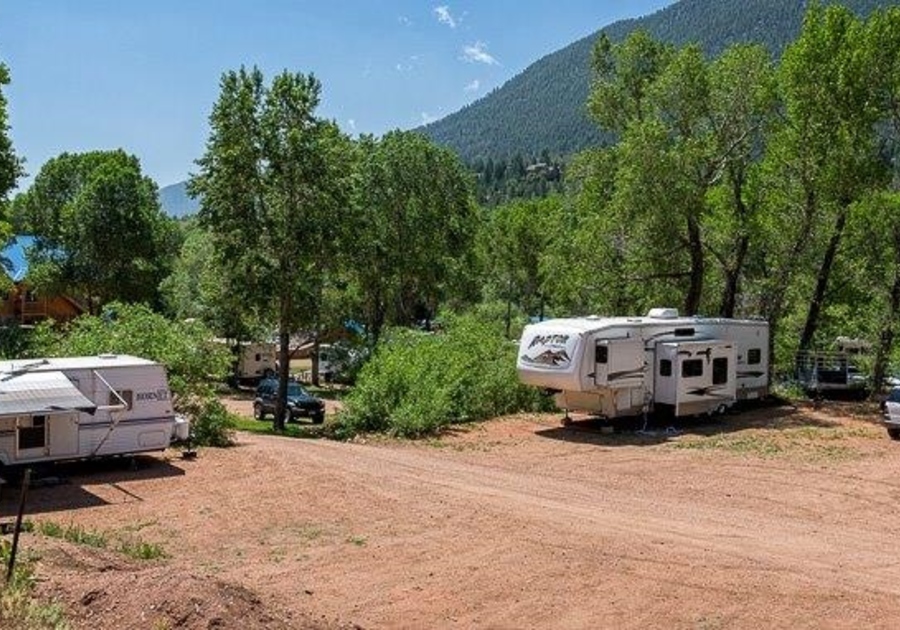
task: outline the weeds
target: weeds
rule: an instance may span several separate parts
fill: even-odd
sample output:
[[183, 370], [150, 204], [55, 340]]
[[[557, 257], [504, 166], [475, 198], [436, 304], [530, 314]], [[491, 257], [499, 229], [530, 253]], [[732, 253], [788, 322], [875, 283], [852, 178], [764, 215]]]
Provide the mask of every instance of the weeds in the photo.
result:
[[75, 544], [104, 549], [111, 549], [129, 557], [140, 560], [153, 560], [167, 556], [162, 547], [155, 543], [148, 543], [130, 534], [144, 527], [147, 523], [140, 523], [124, 528], [124, 534], [111, 535], [100, 532], [93, 532], [75, 524], [61, 525], [52, 521], [40, 521], [35, 526], [35, 531], [42, 535], [67, 541]]
[[747, 455], [765, 458], [788, 458], [811, 462], [834, 461], [848, 461], [861, 456], [853, 447], [835, 444], [835, 442], [851, 438], [872, 438], [874, 434], [871, 430], [856, 428], [823, 427], [803, 426], [778, 430], [749, 430], [731, 434], [702, 437], [685, 437], [669, 444], [672, 448], [698, 450], [723, 451], [741, 455]]
[[[18, 558], [11, 580], [0, 591], [0, 627], [9, 627], [24, 630], [68, 630], [69, 625], [65, 618], [63, 608], [55, 602], [43, 603], [34, 600], [32, 593], [36, 580], [34, 573], [35, 557], [27, 554]], [[0, 539], [0, 563], [4, 569], [8, 564], [11, 551], [11, 541]]]

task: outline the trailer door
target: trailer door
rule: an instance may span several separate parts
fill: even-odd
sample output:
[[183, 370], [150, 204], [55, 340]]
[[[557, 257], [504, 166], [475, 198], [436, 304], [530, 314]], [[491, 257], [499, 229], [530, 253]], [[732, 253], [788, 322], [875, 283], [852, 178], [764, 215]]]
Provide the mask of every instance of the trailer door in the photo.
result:
[[594, 382], [599, 387], [622, 388], [637, 387], [643, 384], [644, 376], [644, 352], [642, 340], [637, 339], [625, 338], [623, 339], [599, 339], [595, 341], [594, 366]]

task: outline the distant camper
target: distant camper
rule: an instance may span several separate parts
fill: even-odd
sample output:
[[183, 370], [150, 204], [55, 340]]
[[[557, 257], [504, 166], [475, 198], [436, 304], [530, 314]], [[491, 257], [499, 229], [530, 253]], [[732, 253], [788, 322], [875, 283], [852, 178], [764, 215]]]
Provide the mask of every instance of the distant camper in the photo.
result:
[[7, 466], [21, 464], [122, 455], [165, 450], [176, 440], [186, 440], [189, 435], [189, 422], [175, 413], [165, 370], [162, 365], [142, 358], [121, 355], [6, 361], [0, 361], [0, 464]]
[[723, 413], [739, 400], [768, 396], [769, 328], [766, 321], [718, 318], [680, 317], [675, 309], [650, 309], [646, 317], [590, 317], [549, 320], [526, 326], [518, 350], [517, 370], [522, 383], [550, 390], [559, 408], [589, 412], [607, 418], [638, 415], [655, 411], [680, 416]]
[[277, 370], [277, 348], [275, 344], [268, 342], [241, 342], [237, 343], [225, 339], [217, 338], [215, 342], [227, 345], [232, 354], [231, 371], [229, 378], [230, 384], [235, 387], [240, 386], [255, 386], [263, 379], [273, 376]]

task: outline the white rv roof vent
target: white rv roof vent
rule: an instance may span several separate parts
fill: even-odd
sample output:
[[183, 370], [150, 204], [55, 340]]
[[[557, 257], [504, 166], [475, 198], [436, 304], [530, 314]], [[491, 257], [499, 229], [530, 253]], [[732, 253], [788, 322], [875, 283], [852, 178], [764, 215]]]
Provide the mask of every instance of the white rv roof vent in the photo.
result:
[[678, 318], [679, 314], [677, 309], [673, 308], [653, 308], [648, 311], [647, 317], [651, 318], [662, 319], [673, 319]]
[[114, 353], [101, 353], [101, 354], [97, 356], [101, 359], [114, 359], [118, 356]]

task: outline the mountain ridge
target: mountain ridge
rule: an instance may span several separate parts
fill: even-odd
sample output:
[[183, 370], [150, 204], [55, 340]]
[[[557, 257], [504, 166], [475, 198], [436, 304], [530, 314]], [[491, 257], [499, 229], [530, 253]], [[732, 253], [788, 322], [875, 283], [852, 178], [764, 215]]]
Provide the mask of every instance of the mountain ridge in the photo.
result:
[[[603, 134], [589, 118], [586, 107], [591, 77], [590, 61], [593, 44], [602, 31], [614, 41], [620, 41], [637, 28], [645, 28], [654, 38], [679, 46], [696, 41], [708, 55], [716, 55], [733, 43], [758, 42], [766, 46], [777, 59], [785, 46], [798, 35], [809, 2], [792, 0], [681, 0], [644, 17], [617, 21], [538, 59], [516, 75], [478, 100], [439, 120], [416, 129], [436, 143], [455, 150], [469, 165], [479, 159], [509, 159], [517, 155], [535, 157], [542, 154], [566, 156], [585, 148], [606, 142]], [[176, 217], [190, 216], [198, 211], [200, 201], [188, 198], [185, 181], [160, 189], [160, 201], [166, 214]], [[841, 3], [863, 17], [878, 8], [900, 4], [900, 0], [845, 0]]]

